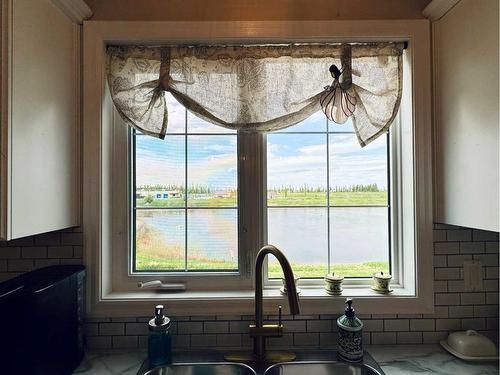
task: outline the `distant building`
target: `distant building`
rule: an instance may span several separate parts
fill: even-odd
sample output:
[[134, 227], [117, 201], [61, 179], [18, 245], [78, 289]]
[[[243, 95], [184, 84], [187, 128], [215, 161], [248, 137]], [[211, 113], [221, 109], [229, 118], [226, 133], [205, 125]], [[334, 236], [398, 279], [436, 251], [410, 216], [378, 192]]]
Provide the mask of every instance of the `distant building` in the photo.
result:
[[231, 196], [231, 192], [226, 190], [219, 190], [221, 191], [217, 191], [213, 194], [213, 198], [230, 198]]
[[153, 191], [149, 190], [145, 190], [141, 189], [136, 191], [136, 198], [138, 199], [142, 199], [148, 196], [152, 196], [155, 199], [161, 199], [159, 200], [178, 198], [182, 198], [182, 193], [178, 191], [172, 190], [157, 190]]
[[164, 190], [166, 191], [156, 191], [152, 192], [153, 197], [156, 199], [164, 199], [181, 198], [182, 196], [182, 194], [178, 191], [168, 191]]

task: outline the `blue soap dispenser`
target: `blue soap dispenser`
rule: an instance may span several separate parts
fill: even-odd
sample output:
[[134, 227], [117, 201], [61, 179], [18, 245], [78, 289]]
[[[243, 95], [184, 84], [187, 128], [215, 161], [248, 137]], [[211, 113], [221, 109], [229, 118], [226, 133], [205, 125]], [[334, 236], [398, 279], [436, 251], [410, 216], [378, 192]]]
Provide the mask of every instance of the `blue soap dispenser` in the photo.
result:
[[170, 319], [163, 314], [164, 305], [157, 305], [155, 308], [155, 317], [149, 321], [148, 353], [150, 367], [154, 367], [171, 363], [171, 348]]
[[347, 298], [345, 303], [347, 306], [345, 310], [345, 314], [337, 319], [337, 324], [339, 329], [338, 344], [338, 353], [341, 358], [347, 361], [354, 362], [362, 361], [363, 357], [363, 323], [360, 319], [356, 317], [355, 312], [352, 306], [352, 298]]

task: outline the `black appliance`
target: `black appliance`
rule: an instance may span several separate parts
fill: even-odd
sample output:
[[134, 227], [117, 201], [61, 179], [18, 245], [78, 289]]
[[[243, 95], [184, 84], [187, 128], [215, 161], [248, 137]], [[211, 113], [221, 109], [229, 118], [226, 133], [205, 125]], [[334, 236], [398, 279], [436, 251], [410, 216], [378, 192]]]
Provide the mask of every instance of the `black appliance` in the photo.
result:
[[71, 374], [81, 361], [84, 354], [83, 342], [84, 292], [85, 267], [77, 265], [45, 267], [16, 277], [0, 284], [0, 373], [7, 374], [60, 375]]

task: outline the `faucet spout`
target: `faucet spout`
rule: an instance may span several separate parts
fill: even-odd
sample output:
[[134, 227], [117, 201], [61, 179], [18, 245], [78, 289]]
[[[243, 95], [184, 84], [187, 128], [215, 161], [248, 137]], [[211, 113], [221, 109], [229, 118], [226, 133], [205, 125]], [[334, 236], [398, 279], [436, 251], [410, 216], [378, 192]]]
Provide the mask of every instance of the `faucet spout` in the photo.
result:
[[[287, 291], [289, 306], [290, 310], [290, 314], [295, 315], [299, 314], [300, 310], [293, 272], [289, 262], [283, 253], [277, 247], [270, 245], [265, 245], [259, 252], [256, 259], [255, 272], [255, 324], [256, 332], [263, 328], [263, 263], [267, 255], [270, 254], [274, 255], [280, 264], [284, 275]], [[261, 335], [254, 336], [254, 354], [256, 358], [261, 359], [265, 357], [265, 336]]]

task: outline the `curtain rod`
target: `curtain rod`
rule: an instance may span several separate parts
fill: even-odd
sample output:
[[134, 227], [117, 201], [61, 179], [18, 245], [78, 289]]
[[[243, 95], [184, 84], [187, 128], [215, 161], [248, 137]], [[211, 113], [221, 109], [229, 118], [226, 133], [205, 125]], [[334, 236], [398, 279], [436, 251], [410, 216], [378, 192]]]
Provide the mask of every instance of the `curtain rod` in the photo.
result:
[[260, 43], [250, 44], [252, 43], [244, 44], [240, 43], [232, 44], [227, 43], [215, 44], [153, 44], [149, 45], [129, 43], [131, 44], [110, 44], [106, 47], [114, 47], [134, 45], [152, 48], [171, 47], [182, 47], [186, 48], [205, 47], [259, 47], [257, 46], [266, 47], [287, 47], [298, 46], [319, 45], [328, 46], [326, 45], [338, 46], [345, 44], [349, 44], [352, 46], [375, 46], [379, 44], [402, 44], [404, 49], [408, 49], [408, 41], [382, 41], [378, 42], [340, 42], [324, 43], [320, 42], [306, 43]]

